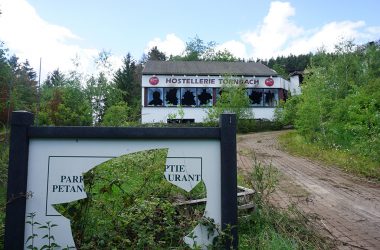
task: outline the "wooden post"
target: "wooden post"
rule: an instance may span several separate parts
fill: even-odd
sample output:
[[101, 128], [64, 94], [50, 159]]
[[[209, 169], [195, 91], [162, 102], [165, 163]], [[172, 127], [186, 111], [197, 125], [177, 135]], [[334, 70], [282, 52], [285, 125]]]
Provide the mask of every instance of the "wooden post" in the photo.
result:
[[222, 114], [220, 118], [221, 138], [221, 211], [222, 230], [231, 229], [226, 233], [231, 233], [232, 239], [227, 239], [225, 246], [225, 249], [237, 249], [238, 245], [237, 220], [237, 179], [236, 132], [236, 114]]
[[28, 165], [29, 142], [28, 131], [29, 127], [33, 124], [34, 118], [34, 114], [24, 111], [12, 112], [11, 126], [10, 145], [8, 176], [7, 201], [6, 208], [5, 230], [4, 249], [20, 250], [24, 248], [25, 212], [26, 206]]

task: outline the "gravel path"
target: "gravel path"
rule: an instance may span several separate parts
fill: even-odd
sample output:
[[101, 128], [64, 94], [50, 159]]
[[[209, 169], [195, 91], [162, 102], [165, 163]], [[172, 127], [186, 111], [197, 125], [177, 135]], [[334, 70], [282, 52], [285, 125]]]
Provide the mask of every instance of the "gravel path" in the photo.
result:
[[315, 216], [319, 224], [328, 235], [336, 241], [338, 249], [380, 249], [380, 184], [370, 183], [347, 174], [333, 167], [327, 167], [322, 164], [304, 158], [293, 156], [279, 149], [277, 138], [283, 131], [248, 134], [238, 136], [238, 168], [243, 171], [249, 171], [251, 167], [251, 160], [246, 154], [253, 151], [257, 159], [264, 163], [273, 165], [282, 173], [279, 185], [271, 200], [278, 206], [285, 207], [292, 203], [296, 203], [301, 210]]

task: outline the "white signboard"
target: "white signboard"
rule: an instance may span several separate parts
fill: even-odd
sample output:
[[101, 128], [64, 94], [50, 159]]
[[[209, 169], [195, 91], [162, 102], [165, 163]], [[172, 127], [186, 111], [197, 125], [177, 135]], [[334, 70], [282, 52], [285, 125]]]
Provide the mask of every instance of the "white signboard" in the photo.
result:
[[[54, 235], [56, 243], [61, 246], [75, 246], [69, 220], [61, 215], [52, 205], [66, 203], [87, 198], [83, 178], [83, 174], [104, 162], [123, 155], [151, 149], [169, 149], [163, 173], [167, 181], [187, 191], [191, 190], [203, 180], [207, 193], [207, 201], [204, 216], [214, 219], [217, 225], [221, 224], [220, 175], [220, 140], [209, 140], [193, 139], [184, 141], [176, 140], [142, 140], [82, 139], [31, 139], [29, 147], [29, 158], [27, 190], [33, 194], [26, 202], [26, 214], [35, 213], [34, 221], [45, 222], [49, 221], [59, 226], [54, 228]], [[193, 232], [193, 237], [185, 237], [184, 241], [190, 245], [196, 244], [205, 247], [212, 241], [212, 237], [208, 237], [207, 228], [198, 224]], [[37, 238], [33, 240], [35, 246], [40, 247], [46, 243], [43, 239]], [[32, 235], [31, 227], [25, 226], [25, 239]], [[44, 229], [34, 228], [34, 233], [42, 235]]]
[[284, 80], [280, 77], [259, 77], [253, 76], [235, 77], [211, 76], [197, 76], [159, 75], [142, 75], [142, 87], [196, 87], [217, 88], [221, 87], [226, 84], [239, 85], [243, 85], [249, 88], [279, 88], [288, 89], [289, 81]]
[[194, 157], [190, 158], [188, 157], [171, 157], [167, 158], [165, 170], [165, 177], [167, 181], [189, 192], [199, 183], [202, 181], [202, 157]]

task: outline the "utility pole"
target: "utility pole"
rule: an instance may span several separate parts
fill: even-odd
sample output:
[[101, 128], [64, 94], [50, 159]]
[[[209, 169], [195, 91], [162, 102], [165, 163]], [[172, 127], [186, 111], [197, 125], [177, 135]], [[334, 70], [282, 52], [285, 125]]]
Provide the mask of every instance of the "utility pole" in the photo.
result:
[[40, 88], [41, 72], [41, 65], [42, 59], [40, 56], [39, 71], [39, 78], [38, 83], [37, 98], [37, 102], [36, 119], [36, 126], [40, 125], [39, 124], [39, 118], [40, 102]]
[[7, 103], [8, 108], [7, 115], [7, 122], [5, 128], [5, 139], [7, 144], [8, 140], [8, 129], [6, 128], [10, 127], [10, 122], [11, 106], [12, 89], [12, 87], [13, 73], [9, 82], [8, 100]]

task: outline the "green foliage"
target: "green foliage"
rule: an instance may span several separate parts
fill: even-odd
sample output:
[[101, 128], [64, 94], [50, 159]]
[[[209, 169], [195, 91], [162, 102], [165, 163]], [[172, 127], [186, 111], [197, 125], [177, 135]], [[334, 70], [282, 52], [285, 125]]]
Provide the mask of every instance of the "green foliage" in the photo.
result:
[[52, 72], [53, 73], [48, 74], [47, 78], [44, 83], [47, 87], [57, 87], [66, 85], [66, 76], [58, 69], [57, 69]]
[[245, 217], [241, 217], [239, 220], [239, 249], [258, 249], [262, 250], [281, 249], [334, 249], [333, 243], [319, 234], [313, 226], [313, 219], [311, 215], [306, 215], [298, 210], [297, 210], [295, 206], [291, 206], [287, 209], [283, 210], [274, 207], [269, 204], [265, 204], [261, 209], [257, 209], [251, 214]]
[[239, 218], [239, 249], [309, 249], [333, 249], [332, 243], [317, 233], [312, 226], [312, 220], [310, 216], [301, 212], [293, 205], [286, 209], [280, 209], [272, 206], [269, 200], [270, 195], [274, 192], [279, 179], [279, 171], [271, 165], [265, 165], [256, 160], [253, 153], [249, 153], [252, 163], [252, 168], [249, 173], [245, 178], [245, 183], [249, 183], [251, 188], [256, 191], [253, 199], [256, 206], [255, 210], [251, 213]]
[[0, 246], [3, 246], [4, 244], [5, 223], [5, 216], [7, 195], [6, 192], [6, 188], [2, 186], [0, 186]]
[[270, 68], [274, 69], [280, 74], [287, 78], [288, 75], [296, 71], [303, 71], [309, 66], [310, 62], [310, 61], [313, 56], [310, 52], [309, 54], [294, 55], [284, 56], [279, 56], [275, 58], [272, 58], [268, 60], [261, 60], [259, 59], [257, 60], [266, 65]]
[[6, 190], [8, 170], [9, 150], [9, 143], [7, 131], [5, 125], [3, 130], [3, 128], [0, 129], [0, 246], [2, 246], [4, 242], [3, 243], [4, 235], [5, 212], [6, 206]]
[[125, 126], [129, 125], [132, 120], [131, 119], [131, 109], [126, 103], [122, 102], [118, 103], [118, 104], [114, 105], [107, 109], [104, 115], [102, 123], [102, 126]]
[[25, 244], [28, 244], [29, 242], [29, 245], [27, 245], [27, 249], [31, 249], [33, 250], [38, 249], [34, 244], [34, 239], [38, 237], [38, 233], [37, 235], [34, 231], [36, 226], [40, 225], [40, 223], [35, 221], [36, 212], [33, 213], [28, 213], [26, 222], [27, 226], [29, 224], [31, 228], [31, 235], [28, 236]]
[[269, 196], [275, 191], [275, 187], [277, 186], [279, 178], [279, 173], [277, 169], [271, 165], [264, 165], [256, 159], [252, 158], [253, 166], [251, 174], [248, 178], [247, 182], [250, 182], [251, 186], [255, 192], [254, 200], [256, 205], [258, 209], [260, 209], [269, 202]]
[[122, 101], [123, 97], [123, 93], [120, 89], [116, 88], [115, 84], [108, 81], [104, 73], [100, 73], [99, 76], [92, 76], [87, 80], [87, 84], [86, 89], [84, 89], [88, 102], [91, 103], [91, 111], [92, 109], [94, 123], [97, 124], [101, 123], [104, 117], [106, 110], [114, 105], [118, 105]]
[[362, 156], [359, 154], [347, 150], [336, 148], [327, 148], [318, 144], [308, 142], [305, 138], [294, 131], [284, 134], [279, 137], [279, 141], [282, 148], [291, 153], [294, 154], [306, 157], [323, 162], [329, 165], [337, 166], [348, 172], [363, 176], [370, 179], [380, 181], [380, 167], [378, 162], [373, 160], [368, 157]]
[[196, 36], [186, 43], [186, 48], [182, 56], [170, 56], [169, 60], [176, 61], [221, 61], [230, 62], [239, 61], [239, 59], [235, 57], [232, 53], [225, 49], [216, 51], [215, 49], [216, 45], [216, 42], [212, 41], [206, 43], [196, 35]]
[[1, 136], [0, 138], [0, 187], [6, 187], [7, 181], [8, 169], [9, 151], [9, 144], [5, 142], [1, 142]]
[[[53, 232], [53, 228], [59, 226], [56, 224], [54, 224], [49, 221], [42, 225], [39, 222], [35, 221], [36, 212], [31, 212], [33, 213], [28, 213], [26, 217], [27, 218], [25, 223], [31, 227], [31, 235], [27, 236], [25, 244], [27, 244], [26, 249], [38, 250], [38, 249], [42, 250], [46, 249], [51, 250], [61, 247], [55, 242], [55, 238]], [[46, 244], [45, 244], [39, 248], [35, 246], [34, 240], [40, 236], [35, 232], [35, 230], [38, 225], [38, 229], [46, 229], [46, 234], [45, 234], [40, 238], [42, 239], [46, 239]]]
[[129, 53], [123, 58], [123, 66], [115, 72], [113, 81], [117, 88], [122, 91], [123, 100], [131, 107], [140, 102], [141, 98], [141, 88], [139, 79], [140, 78], [136, 76], [138, 68], [135, 62]]
[[184, 119], [184, 114], [185, 116], [184, 110], [182, 106], [179, 106], [178, 111], [174, 112], [176, 113], [171, 113], [168, 115], [168, 119], [172, 120], [177, 119], [181, 120]]
[[36, 72], [31, 68], [28, 59], [24, 62], [20, 63], [18, 57], [12, 56], [8, 58], [7, 49], [2, 46], [4, 46], [2, 42], [0, 42], [0, 123], [8, 124], [9, 113], [13, 110], [23, 110], [32, 111], [36, 100]]
[[225, 49], [221, 51], [218, 51], [212, 54], [207, 60], [212, 61], [229, 62], [234, 62], [239, 61], [239, 59], [235, 57], [232, 53]]
[[321, 146], [347, 150], [359, 155], [371, 158], [376, 161], [380, 161], [380, 93], [380, 75], [377, 67], [380, 56], [380, 45], [376, 44], [360, 47], [354, 45], [350, 42], [346, 42], [337, 46], [335, 54], [328, 54], [322, 51], [313, 58], [309, 76], [305, 79], [301, 97], [297, 105], [295, 124], [298, 132], [310, 142], [317, 143]]
[[253, 115], [251, 111], [249, 98], [246, 92], [245, 86], [241, 85], [225, 84], [221, 89], [221, 95], [217, 100], [215, 105], [207, 110], [207, 117], [206, 121], [218, 121], [220, 114], [228, 112], [235, 113], [238, 121], [242, 119], [252, 119]]
[[46, 239], [47, 240], [47, 244], [43, 245], [41, 248], [41, 250], [48, 249], [48, 250], [52, 250], [60, 247], [59, 245], [55, 243], [55, 238], [53, 234], [52, 235], [52, 230], [53, 228], [58, 226], [57, 224], [53, 224], [49, 221], [42, 225], [38, 227], [41, 229], [46, 229], [46, 234], [42, 236], [42, 239]]
[[92, 112], [90, 104], [87, 100], [81, 86], [76, 84], [67, 84], [62, 87], [52, 87], [44, 86], [41, 90], [41, 98], [40, 111], [37, 118], [40, 125], [46, 125], [67, 126], [71, 125], [76, 126], [87, 126], [92, 124]]
[[276, 107], [274, 115], [274, 121], [285, 126], [286, 125], [294, 125], [297, 119], [298, 108], [298, 104], [300, 101], [300, 96], [295, 95], [297, 96], [291, 96], [285, 101], [287, 102], [280, 101], [280, 104]]
[[282, 123], [276, 121], [272, 121], [264, 119], [257, 119], [259, 120], [251, 119], [239, 119], [237, 125], [237, 132], [240, 133], [247, 133], [265, 131], [281, 130], [283, 127]]
[[144, 151], [126, 155], [113, 159], [96, 167], [84, 175], [85, 190], [89, 198], [66, 204], [55, 205], [55, 208], [63, 215], [71, 220], [72, 229], [77, 249], [123, 249], [127, 248], [148, 249], [166, 249], [172, 247], [186, 247], [182, 239], [187, 234], [186, 230], [194, 228], [202, 216], [204, 205], [188, 207], [184, 206], [176, 206], [175, 203], [189, 199], [204, 197], [205, 191], [203, 183], [198, 185], [189, 194], [166, 181], [163, 177], [167, 152], [167, 149]]
[[157, 47], [158, 46], [154, 46], [148, 53], [147, 58], [147, 60], [160, 61], [166, 61], [167, 57], [166, 57], [165, 53], [161, 52]]
[[205, 44], [203, 40], [202, 40], [196, 35], [195, 37], [188, 42], [186, 42], [185, 58], [184, 56], [182, 60], [189, 61], [198, 61], [203, 59], [201, 58], [210, 53], [210, 51], [214, 49], [216, 43], [212, 41]]
[[284, 67], [284, 65], [281, 65], [277, 63], [275, 63], [271, 68], [277, 72], [281, 77], [285, 79], [289, 79], [289, 73], [287, 73]]

